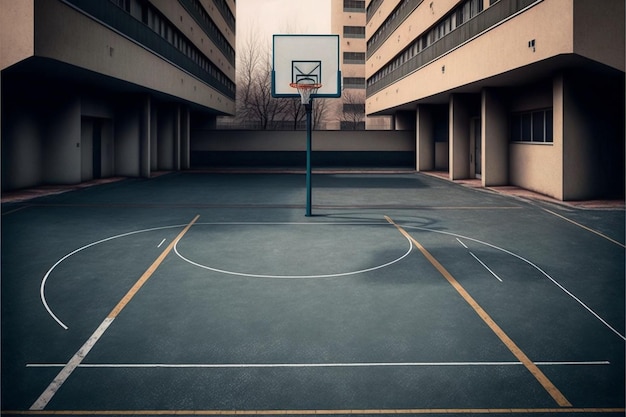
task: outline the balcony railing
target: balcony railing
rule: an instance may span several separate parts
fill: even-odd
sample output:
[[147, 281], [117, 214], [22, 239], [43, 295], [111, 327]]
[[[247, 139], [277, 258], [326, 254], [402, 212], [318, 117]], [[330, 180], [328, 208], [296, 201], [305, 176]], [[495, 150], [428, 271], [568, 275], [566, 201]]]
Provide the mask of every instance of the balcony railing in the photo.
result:
[[485, 31], [535, 3], [539, 3], [544, 0], [500, 0], [471, 19], [464, 23], [424, 49], [398, 67], [367, 87], [367, 97], [372, 95], [422, 67]]
[[424, 0], [404, 0], [399, 3], [396, 13], [395, 10], [374, 34], [368, 43], [367, 52], [367, 58], [371, 57], [374, 53], [389, 37], [400, 25]]
[[65, 0], [66, 2], [103, 23], [175, 65], [213, 87], [231, 99], [235, 99], [235, 89], [223, 83], [199, 64], [175, 47], [149, 27], [109, 1], [77, 0]]

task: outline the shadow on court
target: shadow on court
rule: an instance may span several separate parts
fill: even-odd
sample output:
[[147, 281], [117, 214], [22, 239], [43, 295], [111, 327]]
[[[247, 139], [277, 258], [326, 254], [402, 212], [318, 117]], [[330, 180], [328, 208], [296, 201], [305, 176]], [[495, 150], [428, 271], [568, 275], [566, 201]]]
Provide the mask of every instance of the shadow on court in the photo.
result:
[[625, 291], [624, 210], [587, 210], [516, 198], [464, 187], [422, 174], [331, 174], [313, 176], [313, 217], [304, 217], [304, 175], [176, 173], [155, 178], [125, 180], [2, 206], [2, 414], [161, 415], [186, 414], [345, 415], [423, 414], [624, 415]]

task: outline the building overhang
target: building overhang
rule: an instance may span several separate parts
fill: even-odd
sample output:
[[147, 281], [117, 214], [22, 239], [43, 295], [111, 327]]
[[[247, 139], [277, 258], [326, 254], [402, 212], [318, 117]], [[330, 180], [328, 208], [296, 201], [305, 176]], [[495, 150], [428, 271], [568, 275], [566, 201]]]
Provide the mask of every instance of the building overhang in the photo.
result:
[[[66, 94], [70, 92], [76, 92], [80, 95], [110, 96], [117, 95], [148, 95], [161, 102], [186, 104], [193, 111], [219, 116], [230, 115], [230, 113], [160, 91], [102, 74], [49, 58], [37, 57], [31, 57], [9, 67], [2, 71], [3, 92], [10, 93], [11, 97], [28, 100], [42, 93], [51, 93]], [[212, 94], [220, 94], [212, 90]]]
[[[392, 115], [399, 111], [414, 111], [418, 105], [427, 104], [447, 104], [452, 94], [480, 94], [484, 88], [516, 88], [536, 83], [544, 82], [551, 79], [557, 74], [571, 72], [583, 72], [596, 77], [624, 77], [624, 73], [614, 68], [575, 54], [562, 54], [537, 62], [470, 83], [413, 100], [405, 101], [394, 106], [370, 113], [366, 107], [367, 116]], [[393, 84], [383, 90], [368, 98], [368, 102], [373, 99], [379, 94], [387, 95], [397, 93], [397, 87]], [[416, 83], [428, 82], [420, 78], [418, 70], [404, 78], [413, 78]]]

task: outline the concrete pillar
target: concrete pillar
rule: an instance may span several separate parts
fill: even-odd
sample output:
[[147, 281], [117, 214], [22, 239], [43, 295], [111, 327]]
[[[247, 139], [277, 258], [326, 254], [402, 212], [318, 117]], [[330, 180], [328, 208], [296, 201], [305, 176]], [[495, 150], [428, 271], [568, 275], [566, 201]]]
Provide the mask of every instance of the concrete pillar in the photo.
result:
[[435, 169], [435, 144], [433, 116], [429, 105], [418, 105], [416, 113], [416, 171], [426, 171]]
[[128, 97], [120, 97], [114, 123], [114, 159], [115, 175], [124, 176], [136, 177], [140, 176], [140, 139], [141, 123], [140, 116], [142, 107], [140, 101], [132, 100], [128, 100]]
[[508, 114], [504, 99], [500, 91], [494, 88], [487, 88], [482, 91], [481, 110], [482, 129], [481, 133], [482, 143], [482, 185], [486, 187], [490, 186], [507, 185], [509, 180], [508, 175], [509, 166], [508, 163], [509, 159], [508, 122]]
[[395, 130], [413, 130], [415, 127], [415, 116], [416, 116], [414, 111], [398, 111], [395, 115]]
[[167, 106], [160, 106], [158, 113], [158, 127], [157, 136], [158, 158], [158, 170], [172, 170], [176, 169], [174, 158], [175, 137], [179, 135], [176, 133], [177, 127], [177, 112], [174, 108]]
[[449, 138], [450, 142], [449, 165], [449, 176], [451, 180], [466, 179], [470, 177], [470, 112], [466, 97], [461, 94], [453, 94], [450, 99], [449, 104]]
[[153, 101], [150, 107], [150, 168], [151, 172], [158, 170], [158, 107]]
[[142, 177], [149, 178], [151, 173], [151, 117], [152, 113], [151, 108], [151, 100], [150, 96], [146, 96], [141, 100], [140, 107], [141, 105], [140, 114], [140, 126], [141, 124], [139, 143], [140, 141], [140, 174]]
[[190, 112], [187, 106], [182, 106], [181, 121], [181, 169], [186, 170], [190, 168]]
[[179, 171], [181, 167], [181, 130], [182, 122], [181, 124], [182, 110], [181, 105], [176, 105], [174, 112], [174, 141], [173, 158], [174, 170]]
[[562, 76], [563, 118], [563, 200], [581, 200], [624, 195], [624, 77], [607, 74], [602, 77], [590, 77], [588, 73], [581, 71], [567, 71]]

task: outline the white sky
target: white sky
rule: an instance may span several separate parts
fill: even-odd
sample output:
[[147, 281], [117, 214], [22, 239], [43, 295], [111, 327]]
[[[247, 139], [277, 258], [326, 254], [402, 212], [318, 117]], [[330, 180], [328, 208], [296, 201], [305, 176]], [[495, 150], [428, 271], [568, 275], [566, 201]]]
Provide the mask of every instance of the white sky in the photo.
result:
[[330, 34], [331, 26], [330, 18], [331, 0], [236, 0], [237, 43], [244, 42], [252, 32], [270, 47], [272, 43], [272, 35], [284, 33]]

